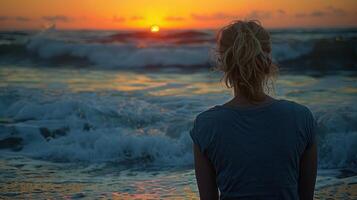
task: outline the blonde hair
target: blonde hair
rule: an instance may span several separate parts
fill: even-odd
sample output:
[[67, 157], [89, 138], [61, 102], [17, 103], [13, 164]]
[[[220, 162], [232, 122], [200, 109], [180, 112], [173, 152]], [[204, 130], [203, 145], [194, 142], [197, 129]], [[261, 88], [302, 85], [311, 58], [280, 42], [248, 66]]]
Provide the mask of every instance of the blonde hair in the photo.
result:
[[223, 80], [228, 88], [234, 88], [235, 93], [239, 92], [252, 102], [257, 102], [261, 100], [264, 94], [265, 89], [269, 89], [269, 84], [272, 77], [277, 74], [277, 66], [272, 62], [271, 53], [271, 43], [270, 34], [261, 25], [259, 21], [254, 20], [252, 21], [235, 21], [224, 27], [218, 32], [217, 43], [217, 63], [217, 67], [219, 70], [224, 72]]

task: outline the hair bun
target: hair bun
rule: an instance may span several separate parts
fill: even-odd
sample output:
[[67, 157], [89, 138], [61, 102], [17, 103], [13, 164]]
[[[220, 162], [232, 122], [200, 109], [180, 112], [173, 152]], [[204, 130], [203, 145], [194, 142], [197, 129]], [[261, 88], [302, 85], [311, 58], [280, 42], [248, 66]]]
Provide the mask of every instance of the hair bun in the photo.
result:
[[259, 21], [235, 21], [221, 29], [218, 35], [218, 68], [225, 73], [223, 78], [227, 87], [231, 88], [231, 87], [243, 94], [250, 100], [255, 101], [259, 98], [264, 91], [264, 86], [268, 85], [267, 83], [270, 77], [277, 72], [277, 67], [272, 63], [271, 54], [271, 42], [269, 33], [261, 26]]

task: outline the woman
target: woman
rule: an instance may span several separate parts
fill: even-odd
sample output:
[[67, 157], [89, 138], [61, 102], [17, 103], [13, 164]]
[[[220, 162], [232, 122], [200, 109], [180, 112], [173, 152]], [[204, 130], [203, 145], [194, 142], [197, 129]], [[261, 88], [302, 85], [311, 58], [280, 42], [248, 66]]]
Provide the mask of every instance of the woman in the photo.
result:
[[236, 21], [220, 30], [218, 40], [218, 67], [224, 74], [223, 78], [227, 86], [235, 91], [233, 99], [222, 105], [218, 105], [201, 113], [196, 117], [193, 128], [190, 133], [194, 143], [195, 172], [199, 191], [201, 199], [260, 199], [267, 200], [274, 199], [295, 200], [299, 199], [306, 200], [313, 199], [317, 165], [317, 149], [315, 139], [315, 124], [313, 116], [307, 107], [287, 100], [277, 100], [265, 94], [269, 81], [278, 70], [271, 60], [271, 42], [269, 33], [256, 21]]

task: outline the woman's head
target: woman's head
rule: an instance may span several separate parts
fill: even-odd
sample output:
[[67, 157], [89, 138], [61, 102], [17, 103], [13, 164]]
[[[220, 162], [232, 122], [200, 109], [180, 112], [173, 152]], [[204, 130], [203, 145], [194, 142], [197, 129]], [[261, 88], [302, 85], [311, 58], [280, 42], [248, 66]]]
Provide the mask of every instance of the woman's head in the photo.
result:
[[264, 89], [268, 84], [269, 80], [277, 71], [277, 67], [272, 63], [271, 54], [271, 41], [269, 33], [262, 27], [258, 21], [235, 21], [219, 30], [217, 41], [218, 65], [218, 69], [224, 72], [224, 76], [223, 79], [228, 88], [234, 88], [235, 92], [245, 96], [249, 101], [253, 102], [260, 101], [264, 95]]

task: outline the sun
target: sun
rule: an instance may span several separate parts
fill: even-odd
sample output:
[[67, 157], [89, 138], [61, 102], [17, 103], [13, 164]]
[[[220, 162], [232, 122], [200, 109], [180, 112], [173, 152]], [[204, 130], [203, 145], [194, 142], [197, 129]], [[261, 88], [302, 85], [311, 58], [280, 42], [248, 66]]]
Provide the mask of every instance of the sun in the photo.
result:
[[150, 31], [153, 33], [159, 32], [160, 31], [160, 27], [157, 25], [153, 25], [150, 27]]

